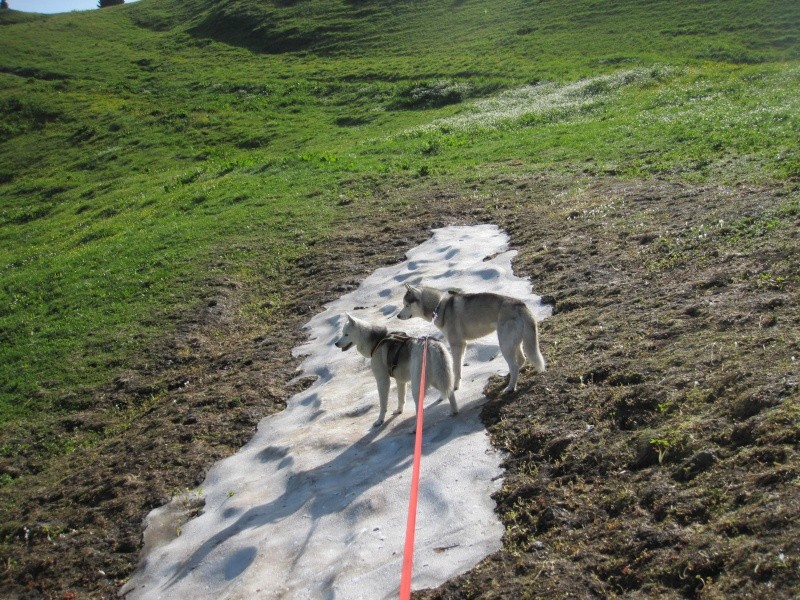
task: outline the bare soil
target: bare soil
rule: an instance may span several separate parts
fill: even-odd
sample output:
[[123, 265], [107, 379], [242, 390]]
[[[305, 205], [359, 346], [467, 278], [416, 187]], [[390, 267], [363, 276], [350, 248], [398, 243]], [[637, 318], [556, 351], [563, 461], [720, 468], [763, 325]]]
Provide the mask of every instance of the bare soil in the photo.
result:
[[[37, 428], [0, 431], [0, 446], [18, 449], [0, 456], [0, 473], [14, 481], [0, 489], [0, 595], [5, 598], [112, 598], [134, 569], [142, 546], [142, 522], [147, 513], [180, 491], [197, 487], [212, 463], [238, 450], [252, 435], [259, 420], [279, 410], [307, 381], [291, 384], [298, 363], [290, 351], [304, 339], [303, 324], [327, 302], [352, 289], [375, 268], [402, 260], [405, 250], [429, 238], [431, 228], [457, 223], [494, 222], [509, 232], [518, 255], [513, 265], [554, 307], [554, 315], [541, 324], [541, 346], [550, 368], [543, 376], [524, 370], [517, 394], [501, 397], [502, 377], [491, 379], [483, 416], [494, 444], [505, 451], [506, 480], [496, 497], [498, 514], [506, 527], [503, 549], [442, 587], [414, 594], [419, 598], [795, 598], [800, 592], [800, 407], [798, 403], [800, 207], [792, 187], [726, 187], [657, 181], [575, 180], [521, 175], [474, 183], [474, 189], [446, 189], [431, 183], [388, 187], [352, 181], [355, 199], [341, 205], [340, 226], [296, 265], [279, 306], [265, 306], [268, 318], [241, 309], [260, 294], [275, 296], [274, 281], [256, 287], [224, 277], [209, 278], [194, 310], [177, 316], [169, 334], [104, 387], [61, 397], [63, 411]], [[46, 441], [55, 434], [86, 441], [67, 454], [48, 455]]]

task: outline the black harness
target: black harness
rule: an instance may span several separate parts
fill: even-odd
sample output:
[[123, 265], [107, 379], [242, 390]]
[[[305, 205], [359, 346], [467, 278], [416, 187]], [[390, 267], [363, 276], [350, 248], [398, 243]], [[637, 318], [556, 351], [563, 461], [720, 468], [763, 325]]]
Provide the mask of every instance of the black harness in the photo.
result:
[[371, 351], [370, 356], [372, 357], [379, 347], [385, 343], [390, 343], [387, 355], [389, 371], [389, 375], [393, 376], [394, 371], [398, 365], [401, 351], [404, 345], [413, 338], [403, 332], [396, 331], [389, 333], [378, 341]]

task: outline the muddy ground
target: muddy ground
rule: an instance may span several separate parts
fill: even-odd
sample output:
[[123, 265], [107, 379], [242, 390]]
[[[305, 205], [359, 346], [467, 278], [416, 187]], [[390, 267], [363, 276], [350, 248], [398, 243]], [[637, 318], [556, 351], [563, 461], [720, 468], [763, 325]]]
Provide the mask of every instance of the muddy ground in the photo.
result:
[[[507, 230], [518, 253], [514, 266], [554, 307], [554, 316], [541, 324], [541, 346], [550, 366], [544, 376], [524, 371], [517, 394], [501, 398], [502, 378], [490, 380], [483, 415], [494, 444], [505, 451], [506, 480], [495, 501], [506, 530], [503, 549], [441, 588], [415, 594], [420, 598], [792, 598], [800, 594], [800, 410], [798, 384], [800, 353], [800, 238], [800, 209], [796, 187], [726, 187], [657, 181], [575, 180], [521, 174], [450, 190], [433, 183], [386, 187], [358, 181], [341, 207], [339, 232], [311, 247], [290, 276], [292, 282], [266, 321], [239, 309], [276, 284], [264, 281], [258, 289], [225, 277], [210, 278], [195, 310], [176, 316], [173, 331], [106, 386], [59, 398], [65, 413], [35, 429], [0, 432], [0, 446], [17, 450], [0, 456], [0, 472], [15, 482], [0, 488], [0, 594], [4, 598], [112, 598], [135, 567], [142, 542], [142, 518], [174, 494], [200, 485], [209, 466], [247, 442], [261, 418], [277, 411], [306, 381], [290, 384], [298, 364], [290, 351], [304, 339], [303, 324], [327, 302], [354, 288], [375, 268], [402, 260], [406, 250], [428, 238], [431, 227], [492, 221]], [[93, 441], [65, 455], [43, 459], [47, 438], [55, 434]]]

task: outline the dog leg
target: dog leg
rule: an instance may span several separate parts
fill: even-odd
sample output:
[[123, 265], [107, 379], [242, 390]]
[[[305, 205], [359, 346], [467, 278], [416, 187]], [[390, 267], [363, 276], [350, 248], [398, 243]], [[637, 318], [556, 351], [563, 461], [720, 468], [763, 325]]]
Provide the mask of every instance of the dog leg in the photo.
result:
[[375, 427], [380, 427], [384, 423], [388, 405], [388, 399], [390, 387], [390, 378], [388, 376], [380, 376], [376, 374], [376, 380], [379, 396], [380, 409], [378, 418], [373, 425]]
[[516, 390], [517, 383], [520, 369], [520, 364], [518, 361], [518, 356], [521, 352], [519, 348], [519, 342], [515, 343], [515, 340], [500, 339], [500, 346], [501, 352], [507, 363], [509, 368], [509, 380], [508, 384], [502, 393], [509, 394]]
[[454, 384], [454, 391], [459, 389], [462, 367], [466, 349], [466, 342], [461, 340], [449, 343], [450, 346], [453, 360]]
[[523, 351], [522, 344], [517, 346], [516, 359], [518, 365], [519, 365], [520, 369], [526, 365], [527, 361], [527, 357]]
[[407, 382], [403, 381], [396, 381], [397, 386], [398, 400], [398, 405], [396, 409], [393, 414], [398, 415], [403, 412], [406, 392], [406, 388]]
[[449, 399], [451, 410], [451, 412], [452, 416], [456, 416], [459, 412], [458, 406], [456, 400], [454, 391], [450, 391], [449, 395]]

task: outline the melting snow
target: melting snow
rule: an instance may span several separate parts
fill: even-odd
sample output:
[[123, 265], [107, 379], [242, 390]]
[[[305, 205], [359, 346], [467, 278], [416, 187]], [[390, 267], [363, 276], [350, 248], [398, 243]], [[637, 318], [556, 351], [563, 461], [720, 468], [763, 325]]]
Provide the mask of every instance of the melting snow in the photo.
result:
[[[283, 412], [263, 419], [253, 439], [235, 455], [216, 464], [199, 490], [188, 498], [205, 497], [203, 513], [183, 525], [178, 537], [158, 534], [178, 527], [173, 513], [189, 500], [185, 496], [151, 513], [145, 535], [147, 545], [141, 566], [121, 592], [129, 599], [363, 598], [397, 597], [399, 588], [413, 448], [414, 409], [409, 390], [405, 414], [389, 417], [382, 429], [371, 428], [377, 411], [377, 390], [367, 361], [353, 349], [343, 353], [332, 344], [339, 337], [343, 312], [415, 335], [438, 334], [433, 326], [421, 320], [401, 321], [393, 319], [401, 305], [405, 283], [421, 283], [442, 288], [498, 292], [524, 299], [540, 319], [549, 315], [526, 281], [513, 275], [507, 235], [493, 225], [438, 228], [431, 239], [408, 252], [406, 262], [377, 270], [355, 291], [330, 304], [307, 324], [310, 340], [294, 351], [305, 358], [301, 371], [319, 377], [311, 387], [294, 397]], [[491, 374], [508, 372], [493, 335], [469, 344], [458, 397], [461, 414], [451, 418], [447, 401], [437, 403], [438, 392], [431, 389], [427, 395], [412, 589], [436, 586], [466, 571], [500, 547], [503, 528], [496, 516], [491, 495], [501, 487], [501, 455], [492, 448], [478, 414], [486, 399], [481, 392]], [[394, 383], [390, 399], [390, 413], [396, 398]]]

